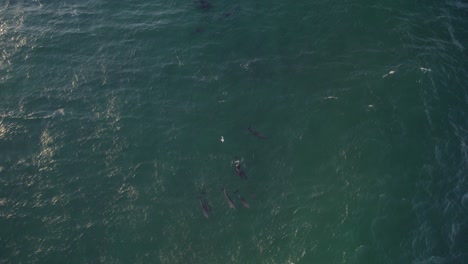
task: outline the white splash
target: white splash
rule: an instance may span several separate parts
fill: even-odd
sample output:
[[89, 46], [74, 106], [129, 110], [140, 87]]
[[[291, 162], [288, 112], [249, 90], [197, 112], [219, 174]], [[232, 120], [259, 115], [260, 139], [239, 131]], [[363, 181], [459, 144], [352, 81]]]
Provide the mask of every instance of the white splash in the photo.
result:
[[423, 73], [430, 72], [431, 72], [431, 69], [427, 68], [420, 67], [420, 69]]
[[388, 76], [389, 75], [391, 75], [397, 72], [395, 71], [389, 71], [388, 73], [383, 75], [382, 78], [384, 78]]
[[220, 140], [223, 144], [224, 142], [224, 137], [222, 135]]

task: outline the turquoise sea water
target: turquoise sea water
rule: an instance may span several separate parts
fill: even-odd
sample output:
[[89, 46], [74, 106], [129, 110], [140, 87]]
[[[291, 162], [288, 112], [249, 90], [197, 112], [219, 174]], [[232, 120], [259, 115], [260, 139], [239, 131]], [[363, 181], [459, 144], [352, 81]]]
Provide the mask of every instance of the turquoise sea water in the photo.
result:
[[[226, 0], [188, 1], [107, 1], [6, 1], [0, 3], [0, 250], [0, 263], [410, 263], [418, 264], [467, 263], [468, 252], [468, 4], [462, 0], [422, 1], [276, 1], [230, 1]], [[239, 159], [248, 179], [242, 181], [236, 174], [234, 160]], [[210, 218], [204, 218], [199, 197], [211, 206]], [[237, 208], [231, 210], [221, 190], [224, 185]], [[269, 138], [259, 140], [246, 129], [250, 126]], [[235, 190], [251, 205], [244, 209]]]

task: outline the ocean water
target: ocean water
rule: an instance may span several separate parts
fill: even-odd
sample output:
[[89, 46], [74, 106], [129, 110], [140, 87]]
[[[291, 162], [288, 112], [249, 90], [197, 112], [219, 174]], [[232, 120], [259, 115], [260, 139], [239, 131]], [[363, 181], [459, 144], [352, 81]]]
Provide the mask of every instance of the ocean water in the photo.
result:
[[[40, 0], [22, 1], [4, 0], [0, 7], [0, 263], [361, 263], [410, 263], [417, 264], [468, 263], [468, 3], [461, 0], [419, 1], [357, 0], [271, 1], [213, 0], [177, 1]], [[239, 179], [233, 162], [238, 159], [248, 180]], [[237, 207], [231, 210], [221, 190], [224, 186]], [[210, 205], [209, 218], [204, 218], [201, 201]], [[246, 129], [250, 126], [268, 138], [257, 138]], [[248, 202], [251, 208], [244, 208], [235, 190]]]

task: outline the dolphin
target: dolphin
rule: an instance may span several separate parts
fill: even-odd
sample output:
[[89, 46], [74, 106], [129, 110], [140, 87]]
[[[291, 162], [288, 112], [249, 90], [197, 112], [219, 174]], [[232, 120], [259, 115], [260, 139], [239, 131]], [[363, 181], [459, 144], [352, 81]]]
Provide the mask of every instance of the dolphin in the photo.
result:
[[225, 18], [229, 17], [234, 14], [237, 13], [237, 12], [240, 7], [241, 6], [237, 5], [235, 6], [229, 10], [223, 13], [223, 17]]
[[264, 135], [256, 131], [250, 127], [248, 127], [248, 131], [249, 131], [255, 136], [261, 139], [266, 139], [268, 138]]
[[240, 195], [238, 190], [236, 190], [235, 193], [238, 197], [239, 199], [242, 203], [245, 208], [250, 208], [250, 206], [248, 202]]
[[212, 8], [212, 4], [207, 0], [197, 0], [193, 2], [197, 5], [197, 8], [204, 11], [208, 11]]
[[236, 159], [235, 164], [236, 171], [238, 175], [241, 179], [247, 179], [247, 177], [243, 170], [241, 169], [240, 162], [241, 161], [237, 160]]
[[204, 196], [200, 196], [199, 199], [203, 214], [206, 217], [204, 218], [209, 218], [209, 214], [211, 213], [211, 207], [208, 202]]
[[226, 199], [229, 205], [229, 207], [235, 209], [235, 206], [232, 200], [229, 196], [225, 187], [223, 187], [223, 192]]

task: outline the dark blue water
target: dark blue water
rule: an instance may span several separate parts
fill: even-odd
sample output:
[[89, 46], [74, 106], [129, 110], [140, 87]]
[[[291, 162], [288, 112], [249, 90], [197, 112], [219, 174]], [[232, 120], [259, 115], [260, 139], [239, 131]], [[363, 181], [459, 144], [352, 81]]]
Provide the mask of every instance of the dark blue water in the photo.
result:
[[[460, 1], [306, 1], [300, 2], [203, 0], [191, 1], [2, 1], [0, 9], [0, 263], [415, 263], [468, 263], [468, 57], [468, 4]], [[239, 179], [234, 165], [237, 159], [248, 180]], [[236, 208], [230, 209], [221, 188], [225, 187]], [[249, 126], [268, 138], [258, 138], [247, 130]], [[251, 207], [245, 208], [235, 190]]]

